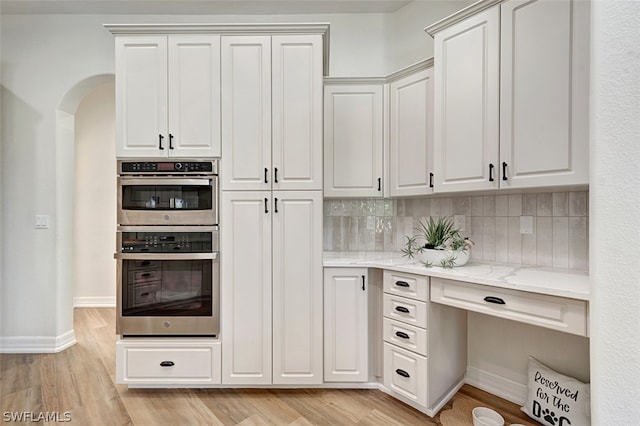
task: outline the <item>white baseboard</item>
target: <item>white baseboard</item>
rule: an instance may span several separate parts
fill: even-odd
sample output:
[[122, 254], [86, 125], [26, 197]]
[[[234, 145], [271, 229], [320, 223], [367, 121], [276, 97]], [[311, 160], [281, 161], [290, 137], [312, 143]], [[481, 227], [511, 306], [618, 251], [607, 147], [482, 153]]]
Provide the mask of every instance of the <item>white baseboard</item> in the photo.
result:
[[527, 388], [526, 384], [522, 384], [472, 366], [468, 366], [466, 373], [465, 382], [470, 385], [510, 401], [514, 403], [522, 405], [526, 401], [527, 393]]
[[0, 337], [0, 353], [57, 353], [62, 351], [75, 344], [76, 342], [74, 331], [72, 330], [57, 337], [41, 336], [26, 336], [4, 337]]
[[104, 307], [115, 307], [116, 303], [115, 296], [108, 296], [104, 297], [73, 297], [73, 308]]

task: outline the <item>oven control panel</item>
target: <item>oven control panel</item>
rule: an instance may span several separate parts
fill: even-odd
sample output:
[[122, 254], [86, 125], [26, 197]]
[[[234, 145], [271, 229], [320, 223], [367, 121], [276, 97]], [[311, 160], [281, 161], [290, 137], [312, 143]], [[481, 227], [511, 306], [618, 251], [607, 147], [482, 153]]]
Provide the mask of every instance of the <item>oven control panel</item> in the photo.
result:
[[169, 174], [175, 175], [176, 174], [217, 174], [217, 160], [199, 161], [126, 161], [122, 160], [118, 162], [118, 170], [120, 174], [152, 174], [156, 175]]
[[134, 232], [124, 231], [119, 234], [121, 241], [121, 253], [128, 253], [210, 253], [218, 250], [217, 233], [213, 232]]

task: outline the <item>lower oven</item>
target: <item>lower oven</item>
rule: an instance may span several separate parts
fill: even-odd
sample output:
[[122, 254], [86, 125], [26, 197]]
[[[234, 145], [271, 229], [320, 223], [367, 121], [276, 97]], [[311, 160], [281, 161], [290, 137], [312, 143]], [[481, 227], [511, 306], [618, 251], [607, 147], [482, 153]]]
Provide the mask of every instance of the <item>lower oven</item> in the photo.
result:
[[117, 234], [117, 309], [116, 328], [117, 334], [123, 337], [144, 336], [217, 336], [219, 332], [219, 236], [218, 226], [133, 227], [119, 226]]

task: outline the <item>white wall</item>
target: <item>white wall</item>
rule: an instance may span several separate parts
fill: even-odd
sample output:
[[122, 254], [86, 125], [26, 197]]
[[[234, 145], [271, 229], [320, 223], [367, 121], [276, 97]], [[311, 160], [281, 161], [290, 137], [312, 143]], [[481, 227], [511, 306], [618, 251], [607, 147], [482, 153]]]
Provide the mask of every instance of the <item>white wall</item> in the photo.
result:
[[595, 1], [592, 6], [591, 91], [591, 250], [590, 257], [592, 283], [591, 308], [591, 332], [592, 425], [637, 425], [640, 417], [640, 290], [640, 246], [638, 240], [640, 226], [640, 122], [640, 1]]
[[74, 306], [93, 305], [110, 305], [114, 307], [116, 284], [114, 252], [115, 248], [116, 215], [115, 140], [115, 85], [113, 81], [97, 88], [81, 102], [75, 115], [75, 206], [74, 223], [75, 227], [74, 244], [75, 275]]

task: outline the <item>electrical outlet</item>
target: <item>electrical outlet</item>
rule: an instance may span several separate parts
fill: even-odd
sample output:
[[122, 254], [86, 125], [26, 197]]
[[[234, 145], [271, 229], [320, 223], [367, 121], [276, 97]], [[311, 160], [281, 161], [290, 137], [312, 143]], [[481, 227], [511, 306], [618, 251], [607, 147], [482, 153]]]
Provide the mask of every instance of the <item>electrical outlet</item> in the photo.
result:
[[532, 234], [533, 232], [533, 216], [520, 216], [520, 233], [523, 234]]
[[49, 227], [49, 216], [47, 215], [36, 215], [35, 218], [35, 228], [38, 229], [48, 229]]
[[454, 227], [461, 231], [465, 231], [466, 219], [464, 215], [454, 215]]

